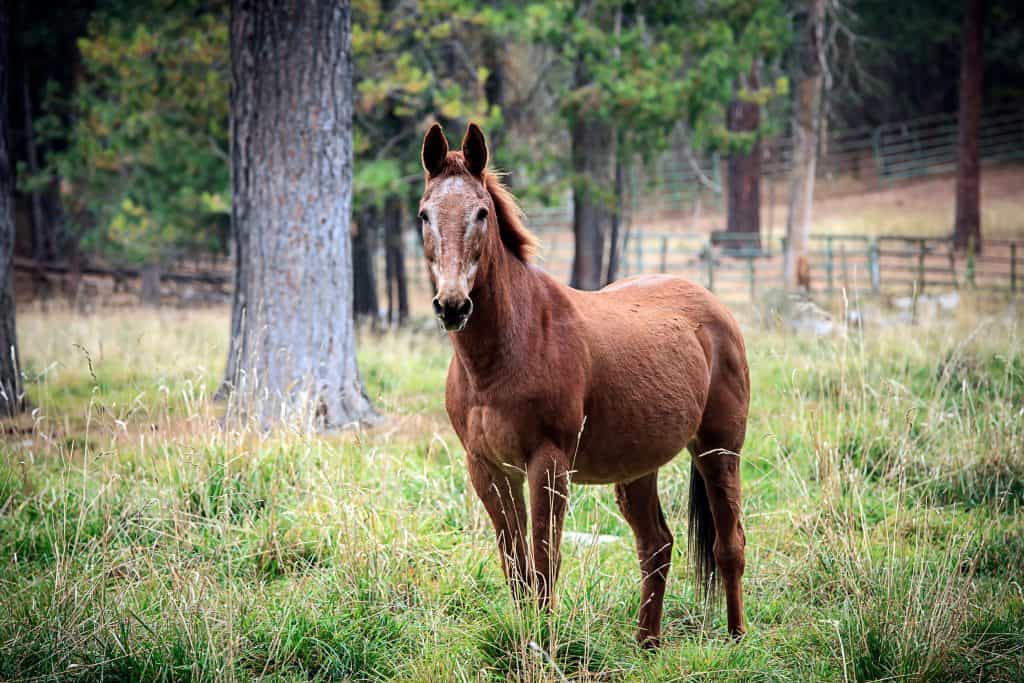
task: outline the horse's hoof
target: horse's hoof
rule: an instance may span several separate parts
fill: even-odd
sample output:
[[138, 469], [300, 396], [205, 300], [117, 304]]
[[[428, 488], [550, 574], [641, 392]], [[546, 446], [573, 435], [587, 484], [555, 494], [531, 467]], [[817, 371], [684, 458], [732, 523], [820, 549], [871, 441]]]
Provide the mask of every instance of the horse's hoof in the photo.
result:
[[660, 635], [649, 635], [645, 632], [641, 632], [636, 635], [637, 644], [641, 649], [652, 652], [660, 648], [661, 643], [661, 639]]

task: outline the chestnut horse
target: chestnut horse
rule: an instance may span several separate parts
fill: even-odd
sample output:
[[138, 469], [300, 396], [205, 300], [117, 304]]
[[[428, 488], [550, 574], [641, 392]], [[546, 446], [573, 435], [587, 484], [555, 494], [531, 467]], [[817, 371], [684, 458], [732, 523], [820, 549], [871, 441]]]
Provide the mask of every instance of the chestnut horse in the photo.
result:
[[[488, 150], [481, 130], [470, 123], [459, 151], [450, 151], [441, 127], [435, 123], [425, 137], [421, 154], [427, 182], [420, 204], [425, 257], [437, 292], [432, 304], [455, 349], [446, 385], [446, 411], [464, 447], [470, 479], [494, 525], [506, 576], [517, 598], [533, 590], [542, 607], [548, 607], [560, 565], [560, 542], [570, 483], [614, 484], [617, 503], [634, 533], [642, 574], [638, 642], [651, 648], [660, 642], [663, 597], [674, 544], [657, 492], [657, 471], [687, 446], [692, 452], [689, 516], [690, 557], [700, 589], [713, 591], [715, 567], [725, 587], [728, 629], [736, 638], [745, 632], [741, 585], [745, 540], [740, 515], [740, 453], [748, 414], [749, 380], [743, 340], [735, 320], [711, 293], [686, 279], [664, 275], [638, 276], [614, 283], [595, 293], [567, 288], [529, 262], [536, 245], [513, 198], [487, 166]], [[524, 503], [523, 482], [529, 487], [529, 507]], [[527, 512], [533, 543], [527, 540]]]

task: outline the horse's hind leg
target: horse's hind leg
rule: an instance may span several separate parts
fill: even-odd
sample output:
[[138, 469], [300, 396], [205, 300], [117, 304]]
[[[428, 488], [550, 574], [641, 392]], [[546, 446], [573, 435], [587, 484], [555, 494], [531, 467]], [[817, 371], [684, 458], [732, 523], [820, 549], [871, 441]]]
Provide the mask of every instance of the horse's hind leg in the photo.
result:
[[[745, 564], [745, 537], [741, 519], [741, 498], [739, 450], [742, 445], [742, 432], [738, 438], [702, 428], [694, 448], [694, 463], [707, 492], [706, 507], [710, 509], [714, 527], [713, 556], [722, 580], [726, 596], [727, 620], [729, 633], [737, 638], [746, 631], [743, 607], [742, 580]], [[691, 525], [693, 515], [700, 516], [699, 501], [697, 510], [691, 500]], [[695, 540], [702, 541], [699, 535]]]
[[642, 576], [640, 615], [637, 640], [643, 647], [656, 647], [660, 641], [663, 602], [666, 582], [670, 567], [673, 538], [664, 517], [657, 491], [657, 472], [629, 483], [615, 485], [615, 496], [622, 513], [634, 532]]

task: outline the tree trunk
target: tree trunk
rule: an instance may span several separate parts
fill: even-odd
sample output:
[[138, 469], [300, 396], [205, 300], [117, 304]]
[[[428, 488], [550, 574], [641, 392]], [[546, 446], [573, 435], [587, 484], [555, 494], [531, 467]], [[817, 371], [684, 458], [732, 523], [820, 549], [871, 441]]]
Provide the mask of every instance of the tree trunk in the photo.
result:
[[8, 116], [8, 86], [10, 78], [9, 43], [9, 3], [3, 2], [0, 6], [0, 417], [9, 417], [21, 411], [25, 407], [21, 391], [20, 370], [15, 320], [15, 304], [13, 256], [15, 238], [14, 207], [13, 193], [14, 189], [13, 163], [9, 143]]
[[388, 311], [388, 322], [393, 325], [402, 325], [408, 316], [408, 294], [404, 252], [403, 231], [403, 205], [401, 197], [395, 195], [388, 200], [385, 209], [385, 222], [384, 220]]
[[504, 126], [491, 132], [491, 147], [496, 149], [503, 145], [502, 128], [508, 128], [514, 123], [513, 118], [518, 112], [513, 108], [506, 109], [505, 104], [506, 95], [505, 56], [505, 41], [491, 31], [483, 31], [482, 56], [483, 66], [489, 71], [483, 86], [486, 101], [490, 107], [496, 107], [501, 110], [504, 120]]
[[614, 159], [614, 200], [615, 204], [610, 219], [610, 238], [608, 266], [605, 282], [609, 284], [617, 279], [618, 274], [622, 242], [622, 224], [625, 207], [625, 153], [621, 138], [619, 135], [616, 140]]
[[376, 318], [379, 308], [377, 292], [377, 283], [374, 268], [375, 241], [374, 237], [378, 229], [379, 211], [375, 206], [367, 206], [360, 214], [360, 219], [356, 221], [355, 230], [352, 237], [353, 279], [353, 305], [355, 315]]
[[953, 234], [955, 247], [961, 249], [971, 246], [980, 252], [982, 241], [980, 207], [980, 165], [979, 132], [982, 103], [983, 57], [983, 33], [986, 0], [966, 0], [962, 34], [959, 111], [958, 150], [955, 221]]
[[800, 51], [796, 106], [793, 119], [794, 137], [793, 163], [790, 181], [787, 223], [787, 247], [784, 256], [784, 281], [787, 288], [796, 286], [800, 263], [806, 260], [808, 234], [811, 228], [822, 95], [822, 51], [826, 0], [811, 0], [808, 15], [803, 47]]
[[[56, 250], [51, 237], [51, 230], [45, 218], [42, 193], [37, 189], [30, 193], [32, 228], [32, 249], [33, 259], [40, 263], [50, 262], [53, 258]], [[39, 171], [39, 162], [34, 133], [31, 96], [27, 63], [22, 63], [22, 99], [24, 118], [24, 139], [27, 163], [30, 174], [36, 175]]]
[[[579, 289], [596, 290], [602, 286], [605, 235], [609, 222], [609, 213], [604, 195], [611, 188], [613, 131], [608, 123], [592, 113], [583, 104], [572, 127], [571, 136], [571, 155], [573, 175], [573, 225], [575, 248], [570, 285]], [[575, 76], [575, 87], [582, 88], [590, 82], [584, 64], [577, 62]]]
[[[728, 159], [727, 232], [733, 234], [748, 234], [750, 239], [737, 242], [730, 241], [729, 246], [759, 247], [760, 241], [760, 216], [761, 142], [759, 136], [747, 153], [732, 153]], [[756, 102], [744, 101], [738, 97], [728, 107], [727, 120], [728, 128], [731, 132], [746, 133], [757, 131], [760, 125], [760, 109]], [[756, 62], [748, 78], [749, 89], [759, 88]]]
[[300, 0], [283, 4], [266, 0], [233, 0], [231, 10], [232, 225], [238, 243], [229, 355], [225, 388], [231, 395], [229, 415], [254, 419], [265, 425], [286, 419], [308, 428], [339, 427], [375, 418], [357, 369], [352, 304], [352, 261], [350, 231], [352, 184], [352, 82], [349, 3], [332, 0]]

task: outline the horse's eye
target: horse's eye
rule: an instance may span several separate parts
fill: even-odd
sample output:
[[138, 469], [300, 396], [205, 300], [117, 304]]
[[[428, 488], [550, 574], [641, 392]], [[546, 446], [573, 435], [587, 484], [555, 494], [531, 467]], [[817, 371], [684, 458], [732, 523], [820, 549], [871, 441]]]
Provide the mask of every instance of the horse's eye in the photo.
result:
[[479, 222], [483, 221], [488, 217], [488, 212], [486, 208], [482, 208], [477, 211], [476, 220]]
[[427, 222], [428, 221], [428, 217], [426, 212], [422, 210], [421, 210], [418, 215], [419, 219], [423, 222]]

